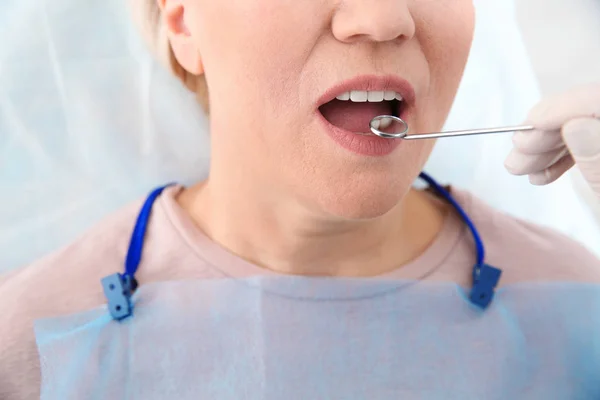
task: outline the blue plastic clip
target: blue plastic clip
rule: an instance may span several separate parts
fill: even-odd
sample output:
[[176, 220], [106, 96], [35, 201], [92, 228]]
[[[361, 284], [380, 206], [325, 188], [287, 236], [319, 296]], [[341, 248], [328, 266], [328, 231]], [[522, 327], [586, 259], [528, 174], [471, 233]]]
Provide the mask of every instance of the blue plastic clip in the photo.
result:
[[502, 272], [500, 269], [484, 264], [475, 266], [473, 273], [473, 286], [470, 295], [470, 301], [483, 309], [486, 309], [492, 301], [494, 296], [496, 286], [498, 285]]
[[131, 298], [137, 287], [137, 281], [132, 277], [117, 273], [101, 279], [102, 284], [105, 296], [107, 299], [109, 311], [113, 319], [120, 321], [132, 315], [133, 308]]

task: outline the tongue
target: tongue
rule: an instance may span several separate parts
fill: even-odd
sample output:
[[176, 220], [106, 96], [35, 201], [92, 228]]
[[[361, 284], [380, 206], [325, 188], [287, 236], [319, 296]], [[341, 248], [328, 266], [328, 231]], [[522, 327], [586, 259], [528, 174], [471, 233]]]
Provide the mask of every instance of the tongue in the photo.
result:
[[325, 118], [333, 125], [346, 130], [357, 133], [370, 133], [370, 121], [375, 117], [381, 115], [390, 115], [392, 112], [392, 102], [385, 101], [383, 102], [369, 102], [357, 103], [349, 101], [341, 101], [336, 99], [320, 107], [320, 111]]

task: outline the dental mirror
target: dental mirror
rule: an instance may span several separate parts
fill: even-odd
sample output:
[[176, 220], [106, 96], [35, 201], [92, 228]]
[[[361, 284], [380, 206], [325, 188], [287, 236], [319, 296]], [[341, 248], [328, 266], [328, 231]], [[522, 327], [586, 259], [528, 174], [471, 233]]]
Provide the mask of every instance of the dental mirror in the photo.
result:
[[399, 117], [388, 115], [381, 115], [372, 119], [370, 123], [370, 129], [372, 133], [380, 137], [388, 139], [418, 140], [423, 139], [433, 139], [438, 138], [490, 134], [515, 132], [519, 131], [530, 131], [536, 129], [529, 125], [494, 128], [455, 131], [428, 133], [422, 134], [408, 135], [409, 127], [407, 123]]
[[400, 118], [392, 115], [383, 115], [373, 118], [370, 122], [370, 129], [372, 133], [380, 137], [388, 139], [401, 139], [407, 136], [409, 129], [408, 124]]

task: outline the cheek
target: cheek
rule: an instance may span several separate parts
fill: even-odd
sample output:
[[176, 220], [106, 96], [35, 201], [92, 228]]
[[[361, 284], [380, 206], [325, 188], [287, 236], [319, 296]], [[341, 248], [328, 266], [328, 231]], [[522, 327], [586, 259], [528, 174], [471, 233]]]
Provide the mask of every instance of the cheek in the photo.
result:
[[472, 43], [474, 28], [474, 8], [471, 0], [437, 0], [435, 5], [424, 5], [417, 11], [419, 24], [419, 38], [424, 50], [430, 58], [443, 61], [436, 66], [443, 68], [447, 66], [460, 68], [466, 61]]
[[[259, 113], [272, 116], [274, 111], [281, 112], [281, 108], [293, 109], [295, 98], [289, 95], [295, 93], [299, 77], [313, 46], [312, 34], [316, 35], [319, 31], [320, 17], [323, 8], [316, 1], [312, 7], [304, 2], [288, 0], [235, 0], [225, 1], [201, 0], [194, 14], [197, 45], [202, 55], [211, 97], [228, 97], [235, 96], [236, 102], [255, 116]], [[228, 103], [224, 99], [215, 98], [215, 104]], [[194, 4], [199, 0], [189, 0]]]
[[462, 77], [472, 43], [474, 27], [474, 8], [471, 0], [436, 0], [435, 5], [425, 2], [417, 12], [419, 24], [418, 29], [418, 39], [429, 66], [430, 74], [429, 102], [428, 112], [439, 117], [435, 122], [438, 126], [432, 128], [439, 129], [444, 122], [451, 106]]

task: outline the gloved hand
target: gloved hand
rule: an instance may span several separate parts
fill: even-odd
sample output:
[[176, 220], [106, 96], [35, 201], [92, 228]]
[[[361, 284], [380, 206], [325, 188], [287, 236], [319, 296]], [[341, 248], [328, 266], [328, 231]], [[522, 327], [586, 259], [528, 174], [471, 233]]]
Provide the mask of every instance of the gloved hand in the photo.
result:
[[533, 125], [537, 130], [514, 133], [513, 142], [514, 148], [506, 160], [505, 166], [509, 172], [515, 175], [529, 175], [530, 182], [535, 185], [546, 185], [556, 180], [576, 163], [596, 195], [600, 200], [600, 84], [592, 84], [543, 100], [532, 109], [527, 119], [526, 125]]

